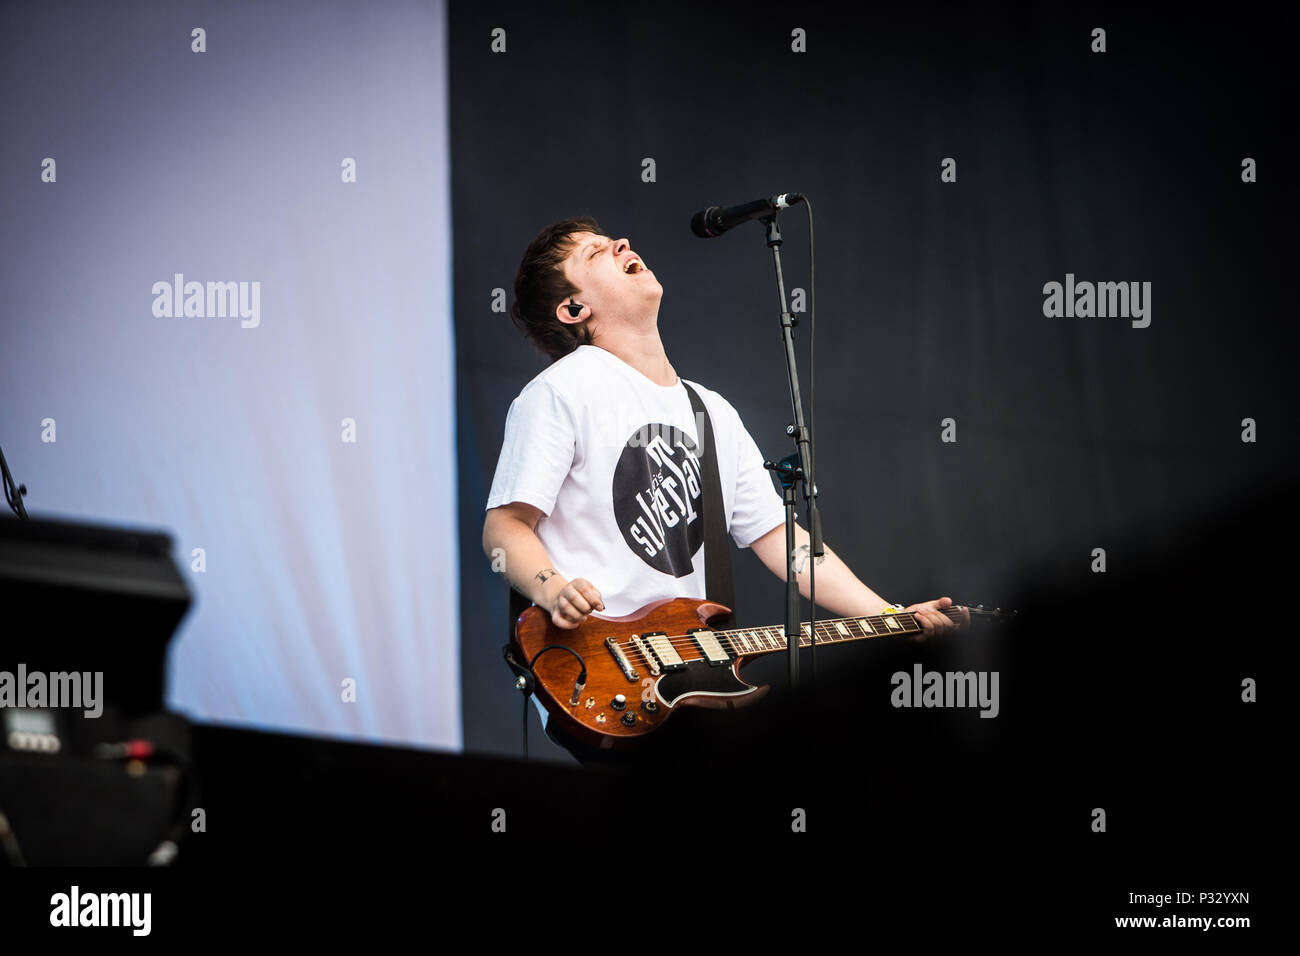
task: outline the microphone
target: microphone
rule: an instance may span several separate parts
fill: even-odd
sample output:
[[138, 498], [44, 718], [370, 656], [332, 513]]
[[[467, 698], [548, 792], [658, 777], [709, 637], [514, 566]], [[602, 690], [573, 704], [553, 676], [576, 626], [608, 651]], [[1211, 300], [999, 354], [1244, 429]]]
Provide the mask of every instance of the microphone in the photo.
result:
[[788, 208], [805, 199], [801, 194], [791, 192], [739, 205], [722, 207], [712, 206], [695, 214], [691, 221], [691, 230], [699, 238], [708, 238], [718, 236], [735, 226], [754, 219], [764, 217], [778, 210]]

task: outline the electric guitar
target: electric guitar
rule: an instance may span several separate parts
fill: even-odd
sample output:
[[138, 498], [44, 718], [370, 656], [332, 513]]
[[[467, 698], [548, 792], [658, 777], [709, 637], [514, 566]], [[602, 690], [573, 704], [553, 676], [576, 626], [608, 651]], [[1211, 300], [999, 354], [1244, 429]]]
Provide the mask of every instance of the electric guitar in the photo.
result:
[[[739, 676], [739, 669], [751, 659], [788, 650], [784, 625], [724, 630], [711, 629], [708, 622], [731, 613], [725, 606], [704, 600], [677, 598], [652, 603], [625, 617], [602, 617], [593, 613], [576, 629], [559, 629], [541, 607], [530, 607], [517, 618], [512, 644], [507, 647], [522, 690], [527, 688], [529, 669], [534, 680], [533, 693], [563, 730], [583, 743], [602, 749], [625, 747], [661, 728], [678, 707], [735, 708], [762, 698], [770, 687], [750, 685]], [[815, 639], [808, 622], [801, 625], [800, 646], [831, 644], [882, 636], [904, 636], [924, 629], [909, 611], [875, 616], [817, 620]], [[1015, 611], [986, 610], [980, 605], [966, 608], [974, 615], [1002, 618], [1014, 616]], [[954, 604], [943, 611], [954, 620], [960, 620], [960, 606]]]

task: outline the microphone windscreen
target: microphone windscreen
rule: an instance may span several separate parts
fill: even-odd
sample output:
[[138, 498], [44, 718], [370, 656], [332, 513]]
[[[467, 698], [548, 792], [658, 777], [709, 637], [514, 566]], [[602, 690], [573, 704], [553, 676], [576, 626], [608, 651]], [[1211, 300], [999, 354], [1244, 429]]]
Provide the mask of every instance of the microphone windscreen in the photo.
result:
[[694, 235], [701, 238], [711, 238], [714, 234], [709, 231], [707, 227], [707, 219], [718, 207], [714, 206], [695, 214], [691, 221], [691, 229]]

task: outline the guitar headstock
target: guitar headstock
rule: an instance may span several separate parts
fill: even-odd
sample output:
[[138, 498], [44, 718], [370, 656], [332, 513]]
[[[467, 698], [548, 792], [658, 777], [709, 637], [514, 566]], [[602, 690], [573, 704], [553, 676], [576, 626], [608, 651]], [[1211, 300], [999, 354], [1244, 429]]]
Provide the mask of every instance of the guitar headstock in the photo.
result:
[[973, 618], [977, 616], [995, 620], [1010, 620], [1016, 618], [1018, 610], [997, 608], [989, 609], [982, 604], [974, 605], [964, 605], [954, 602], [951, 608], [966, 607]]

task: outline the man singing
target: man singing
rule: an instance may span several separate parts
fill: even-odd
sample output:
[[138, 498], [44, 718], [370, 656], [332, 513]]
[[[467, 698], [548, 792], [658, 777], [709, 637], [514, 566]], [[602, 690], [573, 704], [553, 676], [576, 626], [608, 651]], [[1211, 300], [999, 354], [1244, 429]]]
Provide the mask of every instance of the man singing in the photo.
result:
[[[489, 555], [504, 553], [509, 583], [547, 612], [557, 627], [574, 629], [593, 611], [609, 616], [625, 616], [658, 599], [706, 596], [699, 434], [689, 395], [665, 353], [657, 325], [663, 289], [657, 277], [623, 239], [609, 238], [594, 219], [579, 216], [547, 227], [528, 245], [516, 276], [512, 320], [553, 362], [524, 387], [509, 409], [502, 448], [487, 506], [482, 544]], [[782, 581], [786, 575], [784, 504], [736, 410], [719, 394], [690, 381], [708, 413], [714, 437], [727, 531], [738, 548], [749, 548]], [[838, 616], [874, 616], [893, 606], [864, 585], [828, 546], [816, 572], [817, 605]], [[929, 636], [969, 626], [969, 611], [960, 608], [960, 624], [941, 611], [953, 602], [944, 597], [906, 607]], [[547, 731], [582, 760], [581, 744]], [[801, 594], [809, 596], [807, 560], [798, 576]], [[808, 545], [808, 533], [798, 526], [795, 546]]]

